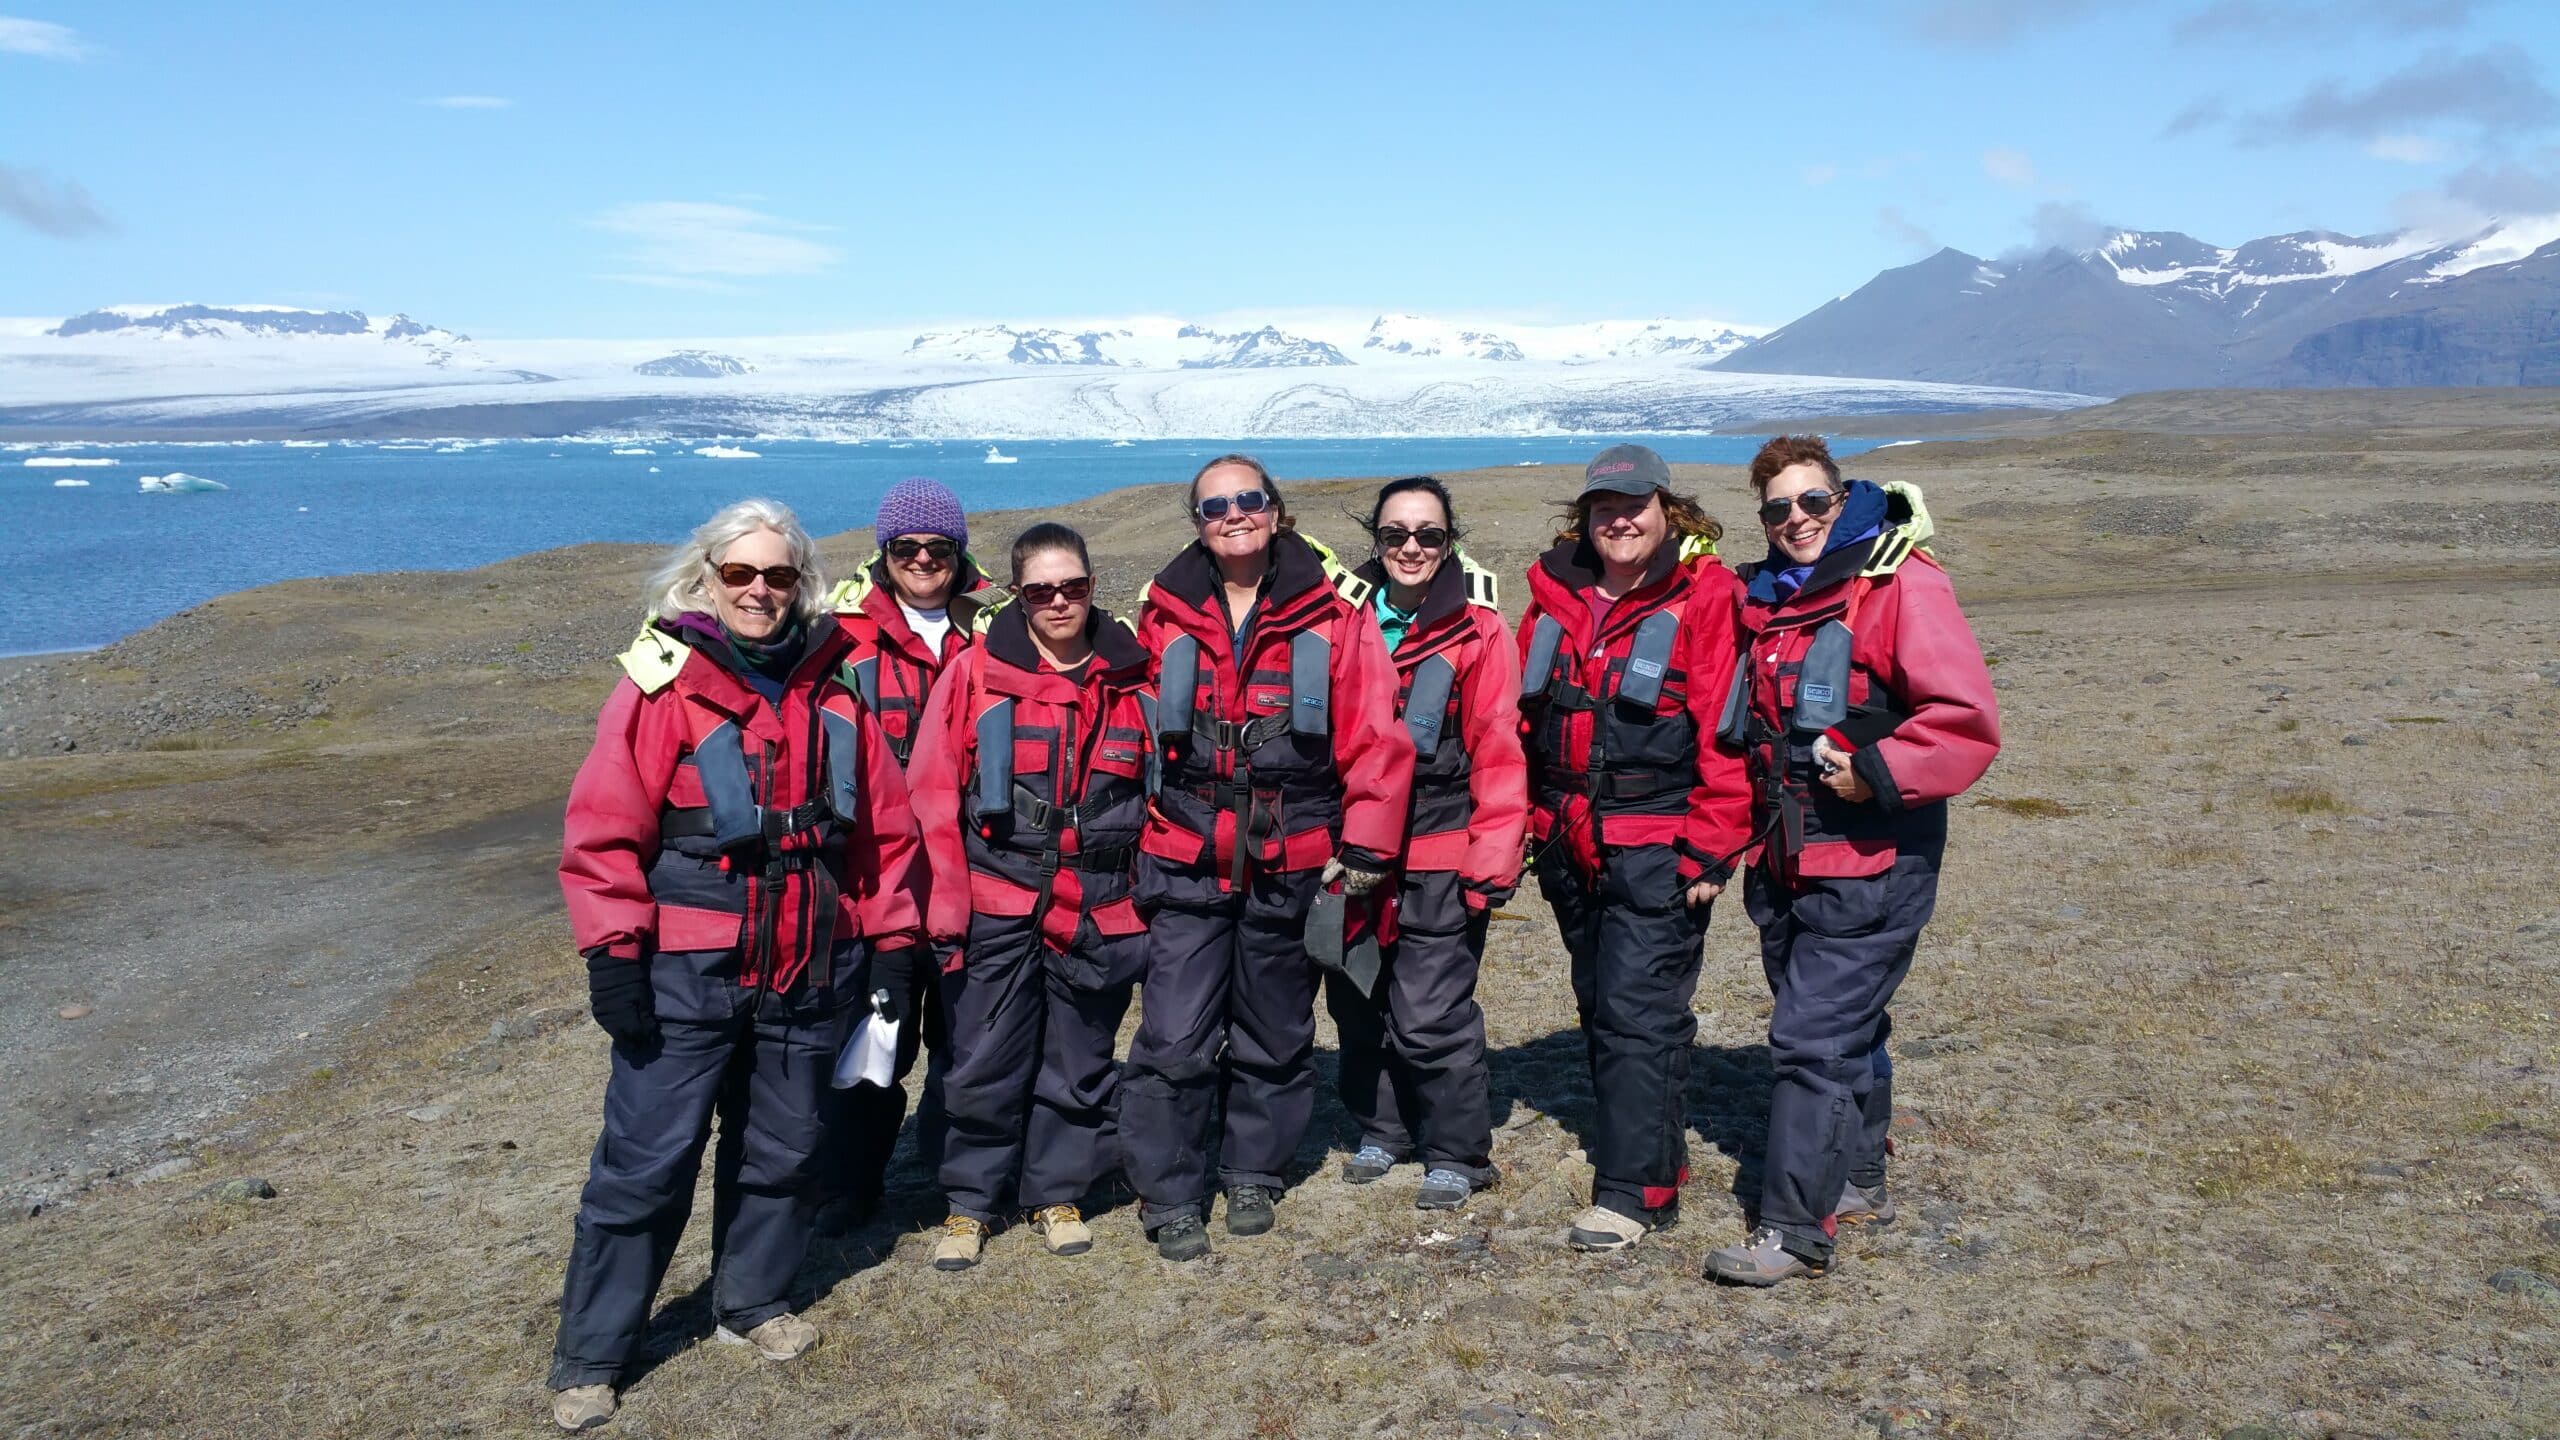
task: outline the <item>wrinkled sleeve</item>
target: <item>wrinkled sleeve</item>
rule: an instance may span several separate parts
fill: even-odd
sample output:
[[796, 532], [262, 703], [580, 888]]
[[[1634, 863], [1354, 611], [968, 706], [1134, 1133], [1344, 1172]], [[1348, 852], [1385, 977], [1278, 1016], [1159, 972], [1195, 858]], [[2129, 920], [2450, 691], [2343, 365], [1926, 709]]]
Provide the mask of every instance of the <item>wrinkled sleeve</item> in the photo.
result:
[[904, 948], [918, 943], [924, 926], [920, 897], [928, 882], [928, 869], [906, 781], [876, 721], [866, 715], [860, 727], [863, 749], [861, 769], [865, 803], [847, 838], [846, 882], [864, 940], [877, 951]]
[[1686, 679], [1686, 706], [1697, 736], [1698, 784], [1692, 792], [1679, 843], [1679, 876], [1684, 884], [1706, 879], [1721, 884], [1729, 877], [1751, 835], [1752, 793], [1744, 751], [1723, 741], [1717, 734], [1740, 657], [1737, 615], [1740, 587], [1733, 574], [1718, 564], [1700, 575], [1700, 592], [1691, 599], [1682, 629], [1682, 666]]
[[[1553, 834], [1556, 818], [1552, 810], [1540, 803], [1541, 788], [1535, 782], [1537, 769], [1546, 757], [1540, 756], [1531, 740], [1533, 720], [1515, 693], [1514, 705], [1523, 757], [1524, 796], [1532, 822], [1531, 833], [1541, 835]], [[1534, 591], [1514, 636], [1514, 668], [1521, 678], [1515, 682], [1515, 691], [1525, 682], [1528, 653], [1537, 623], [1544, 613]]]
[[657, 703], [626, 677], [618, 682], [598, 717], [595, 742], [573, 781], [567, 804], [559, 874], [576, 946], [583, 953], [601, 949], [618, 958], [637, 960], [654, 941], [657, 909], [645, 875], [658, 852], [660, 814], [680, 746], [671, 706]]
[[1518, 885], [1524, 854], [1528, 788], [1519, 703], [1520, 663], [1505, 625], [1489, 610], [1474, 611], [1479, 632], [1476, 658], [1462, 681], [1462, 725], [1470, 773], [1471, 821], [1462, 880], [1483, 891], [1505, 892]]
[[1878, 669], [1907, 716], [1890, 734], [1853, 756], [1853, 765], [1876, 793], [1876, 803], [1889, 811], [1948, 800], [1968, 789], [1985, 774], [2000, 748], [1999, 720], [1989, 668], [1943, 570], [1916, 555], [1896, 572], [1893, 583], [1896, 605], [1889, 654]]
[[1329, 678], [1334, 755], [1342, 786], [1342, 845], [1369, 868], [1385, 871], [1403, 850], [1415, 753], [1411, 737], [1397, 715], [1398, 678], [1373, 615], [1365, 607], [1352, 609], [1337, 629], [1339, 643], [1333, 647]]
[[921, 829], [929, 873], [926, 930], [934, 940], [955, 945], [965, 941], [970, 919], [970, 886], [965, 844], [960, 827], [960, 793], [974, 760], [975, 733], [967, 709], [978, 661], [976, 651], [964, 652], [932, 690], [907, 772], [915, 818]]

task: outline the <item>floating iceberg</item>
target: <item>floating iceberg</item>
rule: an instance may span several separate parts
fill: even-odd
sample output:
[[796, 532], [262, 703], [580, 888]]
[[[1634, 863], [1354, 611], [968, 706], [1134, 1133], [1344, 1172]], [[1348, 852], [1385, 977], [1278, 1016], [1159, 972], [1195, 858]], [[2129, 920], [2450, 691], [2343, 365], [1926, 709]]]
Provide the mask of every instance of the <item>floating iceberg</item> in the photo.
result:
[[1011, 456], [1002, 454], [996, 446], [990, 444], [984, 457], [984, 464], [1009, 464], [1018, 463], [1019, 457]]
[[717, 459], [749, 459], [760, 458], [758, 452], [742, 448], [724, 445], [712, 445], [697, 448], [692, 452], [701, 457]]
[[189, 493], [223, 491], [229, 488], [220, 482], [179, 472], [172, 472], [165, 475], [140, 477], [139, 488], [140, 493]]
[[615, 448], [610, 453], [617, 456], [653, 456], [653, 450], [646, 448]]
[[1111, 441], [1108, 448], [1128, 448], [1132, 447], [1134, 442], [1124, 438]]
[[53, 488], [87, 488], [92, 484], [88, 479], [66, 477], [56, 479], [52, 482]]
[[327, 448], [330, 442], [313, 440], [287, 440], [282, 442], [284, 448]]
[[22, 462], [25, 467], [36, 468], [112, 467], [120, 462], [113, 458], [82, 457], [29, 457]]

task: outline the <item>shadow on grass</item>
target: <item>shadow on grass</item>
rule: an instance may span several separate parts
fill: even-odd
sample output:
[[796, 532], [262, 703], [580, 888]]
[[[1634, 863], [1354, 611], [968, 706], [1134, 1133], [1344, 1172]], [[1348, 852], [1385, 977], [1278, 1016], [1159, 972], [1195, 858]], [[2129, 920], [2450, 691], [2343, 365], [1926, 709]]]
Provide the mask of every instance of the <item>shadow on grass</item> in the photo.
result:
[[[1738, 1165], [1730, 1191], [1746, 1210], [1757, 1209], [1772, 1079], [1770, 1051], [1764, 1043], [1745, 1046], [1694, 1046], [1690, 1051], [1685, 1106], [1691, 1128]], [[1597, 1140], [1596, 1109], [1583, 1034], [1577, 1027], [1490, 1051], [1496, 1128], [1508, 1124], [1515, 1106], [1523, 1105], [1553, 1118], [1587, 1152]]]

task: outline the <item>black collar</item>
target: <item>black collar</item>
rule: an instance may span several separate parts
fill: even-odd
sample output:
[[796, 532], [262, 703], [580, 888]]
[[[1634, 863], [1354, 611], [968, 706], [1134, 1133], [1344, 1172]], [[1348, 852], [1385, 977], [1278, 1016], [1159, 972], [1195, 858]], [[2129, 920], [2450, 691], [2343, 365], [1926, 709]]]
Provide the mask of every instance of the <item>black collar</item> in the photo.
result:
[[[1014, 668], [1038, 675], [1047, 663], [1030, 635], [1027, 612], [1017, 603], [1005, 606], [991, 623], [983, 641], [991, 658]], [[1117, 622], [1099, 605], [1090, 611], [1085, 634], [1105, 672], [1143, 671], [1149, 657], [1127, 626]]]
[[[1282, 529], [1273, 535], [1269, 552], [1270, 562], [1261, 585], [1261, 595], [1276, 604], [1289, 601], [1310, 587], [1325, 584], [1323, 563], [1312, 545], [1293, 531]], [[1223, 581], [1215, 561], [1197, 539], [1174, 556], [1156, 576], [1152, 586], [1195, 608], [1205, 610], [1223, 593]]]
[[[1467, 587], [1463, 563], [1453, 549], [1435, 573], [1413, 618], [1412, 627], [1417, 632], [1430, 629], [1462, 611], [1466, 604]], [[1374, 585], [1381, 594], [1388, 592], [1389, 584], [1382, 561], [1373, 557], [1352, 572], [1355, 576]]]

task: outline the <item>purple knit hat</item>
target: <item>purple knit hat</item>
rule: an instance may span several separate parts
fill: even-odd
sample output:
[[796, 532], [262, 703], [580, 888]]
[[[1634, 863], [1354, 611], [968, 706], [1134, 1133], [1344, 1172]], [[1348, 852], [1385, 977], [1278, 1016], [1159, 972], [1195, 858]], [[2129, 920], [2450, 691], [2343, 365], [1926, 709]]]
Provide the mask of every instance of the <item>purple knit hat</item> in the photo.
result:
[[875, 518], [875, 542], [883, 548], [893, 539], [905, 535], [936, 535], [946, 537], [966, 548], [968, 533], [963, 508], [953, 492], [934, 480], [918, 477], [902, 481], [883, 496]]

